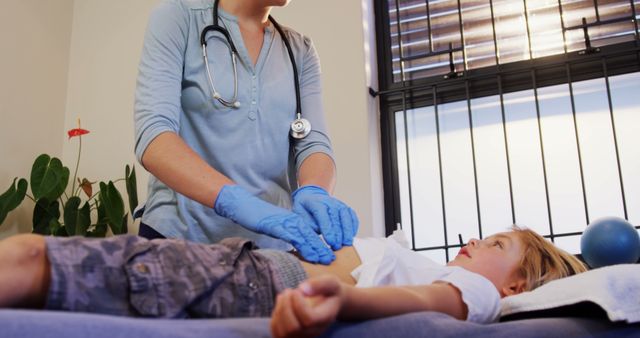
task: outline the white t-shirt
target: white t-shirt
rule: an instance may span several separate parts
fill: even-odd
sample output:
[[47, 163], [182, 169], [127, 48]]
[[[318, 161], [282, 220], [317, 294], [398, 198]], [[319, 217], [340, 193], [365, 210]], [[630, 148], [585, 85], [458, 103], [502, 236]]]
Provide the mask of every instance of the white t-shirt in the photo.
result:
[[498, 318], [500, 311], [500, 296], [495, 286], [486, 277], [459, 267], [443, 266], [424, 256], [414, 251], [410, 250], [404, 234], [399, 230], [387, 238], [356, 238], [353, 245], [363, 263], [351, 272], [357, 283], [356, 286], [363, 287], [394, 285], [427, 285], [437, 281], [449, 283], [454, 286], [461, 292], [462, 298], [468, 309], [467, 321], [482, 323], [494, 322]]

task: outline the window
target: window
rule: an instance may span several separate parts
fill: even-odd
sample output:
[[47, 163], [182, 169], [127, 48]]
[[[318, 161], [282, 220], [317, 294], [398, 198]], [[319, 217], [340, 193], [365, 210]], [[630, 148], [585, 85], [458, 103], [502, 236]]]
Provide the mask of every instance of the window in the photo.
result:
[[381, 105], [387, 234], [399, 224], [411, 238], [413, 248], [439, 261], [448, 261], [462, 244], [460, 239], [479, 238], [504, 229], [514, 223], [532, 228], [572, 253], [579, 253], [579, 237], [587, 224], [599, 217], [616, 216], [625, 218], [635, 225], [640, 225], [640, 149], [636, 146], [640, 128], [640, 45], [638, 25], [640, 1], [524, 1], [505, 0], [483, 1], [454, 1], [376, 0], [380, 87], [377, 93]]

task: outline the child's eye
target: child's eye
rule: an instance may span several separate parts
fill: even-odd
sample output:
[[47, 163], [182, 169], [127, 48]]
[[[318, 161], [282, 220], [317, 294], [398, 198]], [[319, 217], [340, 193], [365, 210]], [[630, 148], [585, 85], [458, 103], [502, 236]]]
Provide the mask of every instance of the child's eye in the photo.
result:
[[504, 247], [503, 243], [499, 240], [495, 240], [493, 244], [493, 246], [496, 246], [500, 248], [501, 249], [505, 248]]

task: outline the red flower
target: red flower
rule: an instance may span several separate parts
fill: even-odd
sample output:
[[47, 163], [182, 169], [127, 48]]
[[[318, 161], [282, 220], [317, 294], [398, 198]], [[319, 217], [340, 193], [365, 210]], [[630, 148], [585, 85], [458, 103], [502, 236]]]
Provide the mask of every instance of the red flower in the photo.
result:
[[90, 133], [89, 132], [88, 130], [80, 128], [76, 128], [68, 131], [68, 133], [69, 139], [73, 137], [80, 136], [86, 134]]

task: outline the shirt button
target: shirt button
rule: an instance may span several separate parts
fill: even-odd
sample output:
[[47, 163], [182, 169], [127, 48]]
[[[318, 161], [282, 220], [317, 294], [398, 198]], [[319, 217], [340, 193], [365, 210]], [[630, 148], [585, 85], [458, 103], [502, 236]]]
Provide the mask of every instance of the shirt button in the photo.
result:
[[252, 102], [252, 105], [255, 105], [256, 103], [256, 102], [254, 99]]
[[249, 286], [250, 288], [255, 289], [257, 288], [255, 287], [257, 287], [255, 283], [251, 282], [250, 281]]
[[255, 112], [251, 111], [248, 114], [248, 118], [253, 121], [256, 119], [256, 115]]
[[144, 274], [148, 274], [149, 273], [149, 269], [147, 265], [142, 263], [139, 263], [135, 265], [135, 269], [140, 273]]

